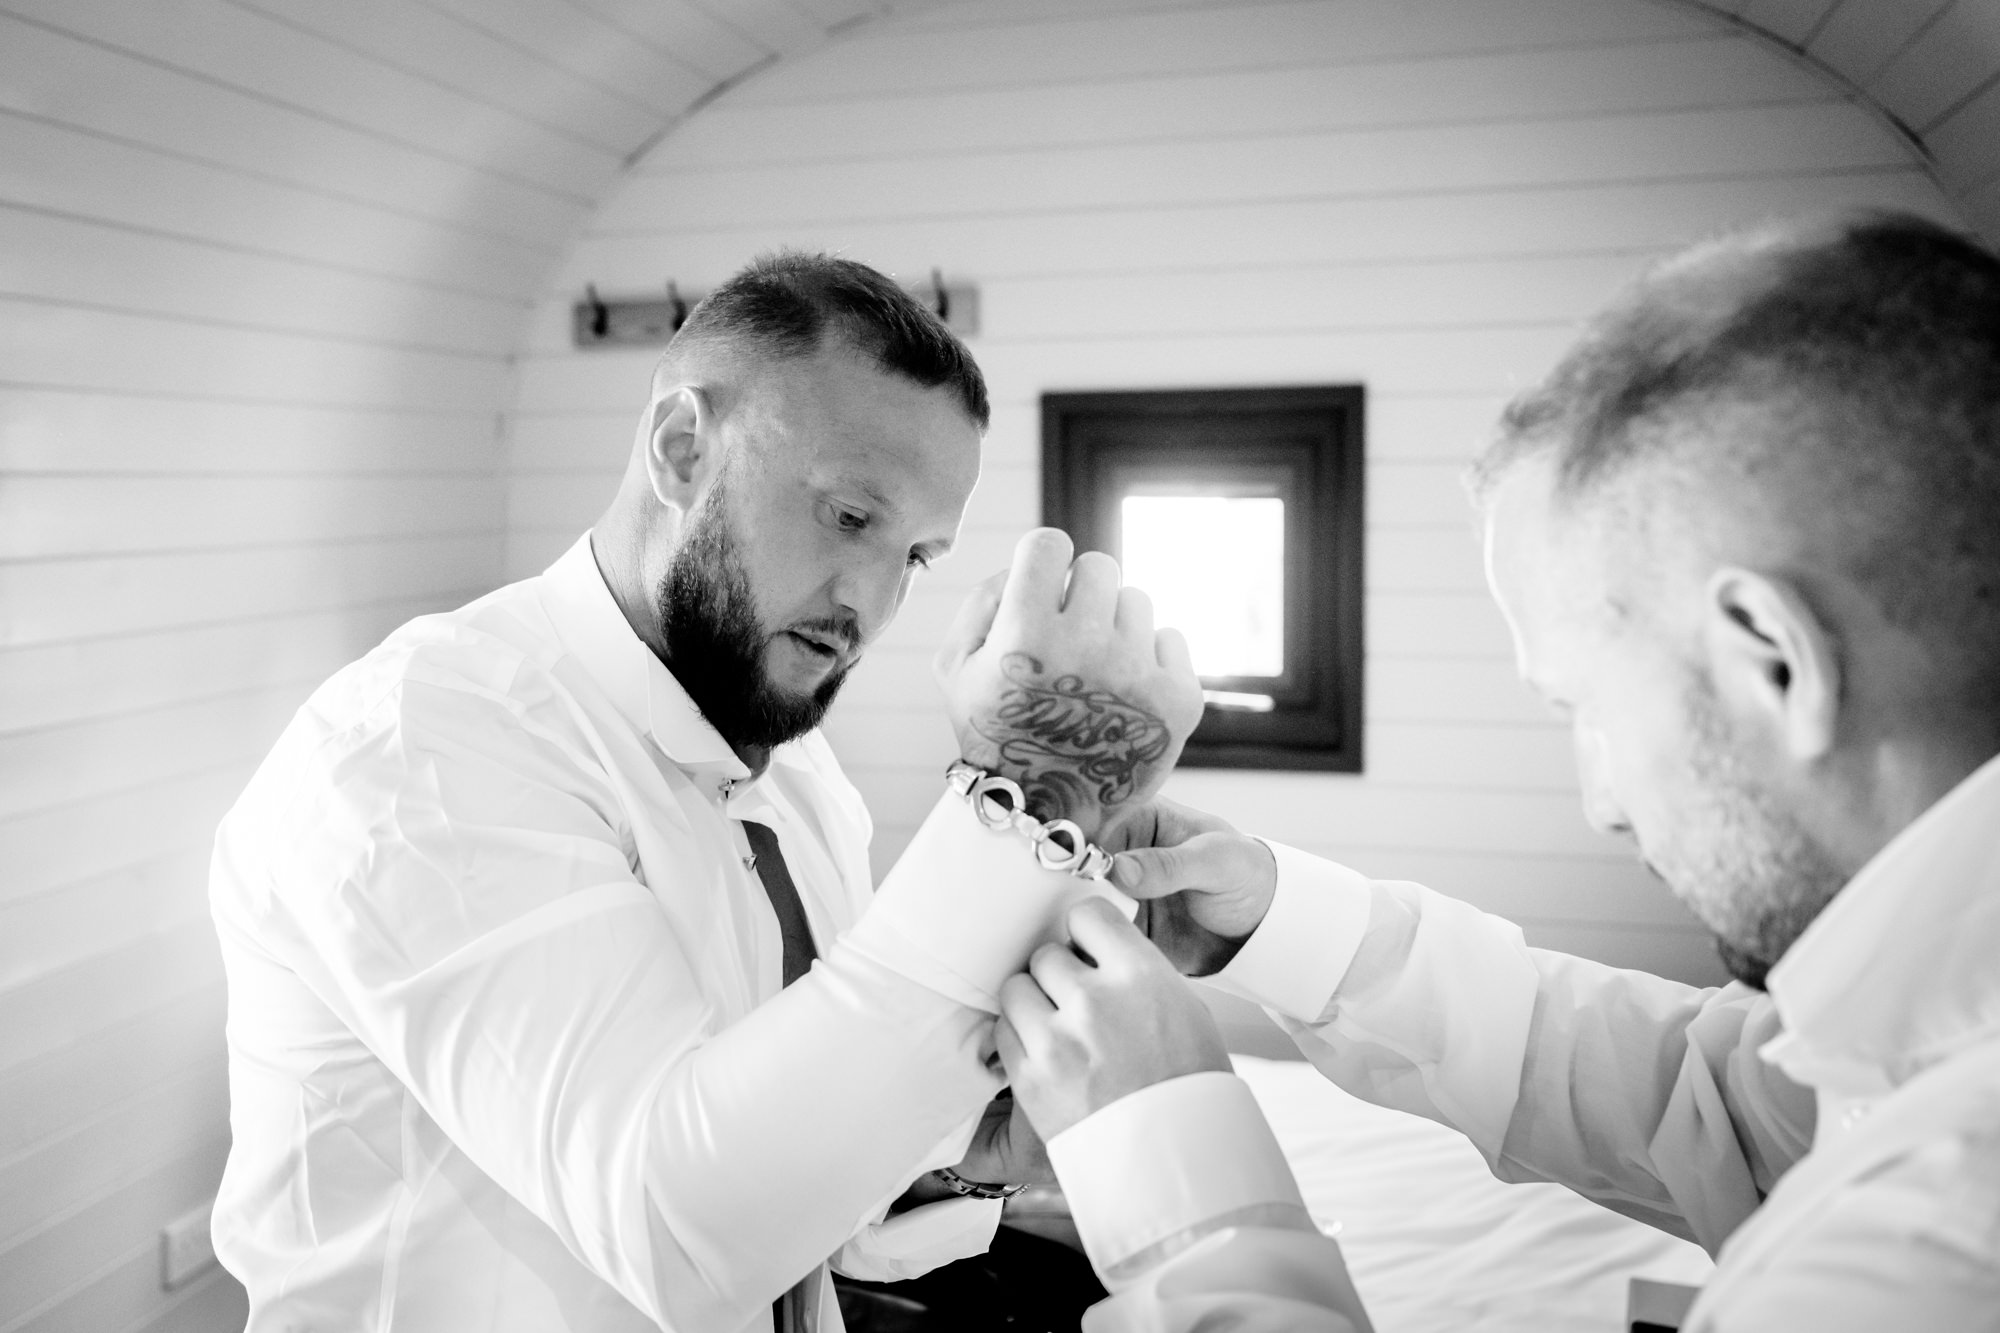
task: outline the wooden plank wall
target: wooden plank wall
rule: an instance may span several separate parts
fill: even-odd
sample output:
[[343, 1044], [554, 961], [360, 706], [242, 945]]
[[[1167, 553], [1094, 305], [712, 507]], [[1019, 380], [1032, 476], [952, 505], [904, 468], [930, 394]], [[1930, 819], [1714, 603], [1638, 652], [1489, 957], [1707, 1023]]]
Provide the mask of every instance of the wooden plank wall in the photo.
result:
[[413, 614], [460, 603], [500, 580], [505, 506], [499, 443], [517, 346], [549, 272], [630, 157], [722, 83], [915, 0], [740, 0], [718, 6], [656, 0], [0, 0], [0, 1333], [241, 1328], [242, 1292], [218, 1277], [169, 1295], [159, 1286], [159, 1228], [212, 1195], [227, 1141], [220, 973], [203, 892], [212, 827], [288, 715], [314, 684]]
[[500, 579], [505, 506], [499, 444], [516, 348], [549, 272], [629, 158], [719, 85], [914, 0], [739, 0], [718, 6], [656, 0], [0, 0], [0, 1333], [241, 1328], [242, 1292], [217, 1277], [170, 1295], [160, 1291], [159, 1228], [212, 1195], [227, 1141], [220, 973], [203, 888], [213, 826], [289, 714], [315, 683], [413, 614], [462, 602]]
[[508, 432], [507, 572], [539, 569], [595, 517], [614, 485], [646, 387], [649, 354], [571, 350], [567, 305], [588, 279], [605, 289], [711, 285], [760, 248], [829, 247], [916, 279], [932, 269], [980, 284], [984, 327], [975, 343], [997, 406], [962, 550], [927, 580], [848, 687], [828, 729], [877, 816], [877, 869], [896, 856], [933, 796], [952, 742], [926, 671], [931, 649], [968, 584], [1003, 563], [1015, 535], [1037, 520], [1038, 395], [1046, 390], [1359, 381], [1369, 388], [1367, 774], [1359, 776], [1184, 772], [1172, 789], [1249, 827], [1383, 874], [1414, 877], [1521, 920], [1533, 942], [1693, 979], [1717, 976], [1702, 935], [1618, 844], [1584, 827], [1563, 731], [1514, 680], [1504, 630], [1485, 593], [1458, 472], [1508, 394], [1544, 371], [1584, 316], [1648, 259], [1722, 225], [1800, 210], [1872, 203], [1954, 214], [1906, 145], [1807, 71], [1709, 13], [1639, 0], [996, 0], [942, 7], [864, 32], [743, 85], [664, 138], [592, 220], [536, 313]]
[[[287, 717], [315, 683], [410, 615], [460, 602], [497, 582], [503, 548], [498, 419], [510, 386], [509, 355], [543, 274], [620, 163], [620, 149], [567, 137], [499, 87], [472, 94], [487, 48], [434, 13], [370, 29], [324, 7], [322, 34], [288, 20], [302, 5], [7, 3], [0, 12], [0, 1330], [241, 1329], [242, 1291], [219, 1273], [171, 1295], [160, 1288], [159, 1228], [212, 1196], [228, 1141], [220, 967], [205, 904], [207, 848], [215, 823]], [[384, 62], [399, 37], [403, 62], [422, 56], [420, 37], [456, 52], [423, 77]], [[640, 139], [668, 113], [631, 107]]]

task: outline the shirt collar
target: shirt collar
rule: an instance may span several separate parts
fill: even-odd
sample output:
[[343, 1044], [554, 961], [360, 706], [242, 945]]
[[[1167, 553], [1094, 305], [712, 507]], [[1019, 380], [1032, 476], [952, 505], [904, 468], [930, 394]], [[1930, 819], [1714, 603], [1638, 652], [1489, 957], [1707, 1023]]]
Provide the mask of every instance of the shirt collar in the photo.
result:
[[2000, 757], [1994, 757], [1903, 830], [1838, 893], [1769, 975], [1770, 992], [1786, 1031], [1764, 1048], [1764, 1054], [1797, 1081], [1837, 1095], [1866, 1098], [1883, 1094], [1960, 1049], [2000, 1033], [2000, 874]]
[[686, 769], [740, 782], [753, 776], [724, 738], [710, 724], [679, 682], [631, 627], [606, 584], [593, 552], [590, 533], [583, 535], [539, 577], [541, 598], [566, 648], [607, 694], [615, 707], [637, 729], [650, 735], [665, 757]]

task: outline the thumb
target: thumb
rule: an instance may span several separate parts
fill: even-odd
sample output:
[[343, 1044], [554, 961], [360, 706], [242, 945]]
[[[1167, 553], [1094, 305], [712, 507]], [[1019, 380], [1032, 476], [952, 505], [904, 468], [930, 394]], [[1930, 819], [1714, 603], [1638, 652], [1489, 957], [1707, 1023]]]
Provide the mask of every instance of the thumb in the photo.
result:
[[934, 672], [941, 681], [950, 678], [965, 661], [982, 647], [991, 629], [999, 606], [1002, 589], [1008, 576], [1006, 571], [1001, 571], [976, 584], [957, 613], [934, 659]]
[[1187, 890], [1222, 892], [1254, 880], [1261, 866], [1255, 841], [1236, 833], [1212, 832], [1196, 836], [1175, 846], [1134, 849], [1117, 854], [1109, 876], [1116, 886], [1134, 899], [1156, 899]]

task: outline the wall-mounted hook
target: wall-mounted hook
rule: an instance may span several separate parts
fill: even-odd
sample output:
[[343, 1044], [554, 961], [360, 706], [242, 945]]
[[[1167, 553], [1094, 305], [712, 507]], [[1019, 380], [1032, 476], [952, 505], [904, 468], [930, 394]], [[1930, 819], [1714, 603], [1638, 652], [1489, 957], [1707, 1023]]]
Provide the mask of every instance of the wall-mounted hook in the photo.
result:
[[672, 278], [666, 284], [670, 311], [671, 331], [677, 333], [685, 323], [689, 313], [689, 306], [678, 291], [677, 284]]
[[586, 283], [586, 301], [589, 311], [589, 329], [593, 336], [601, 340], [607, 336], [609, 329], [609, 308], [601, 299], [593, 283]]
[[940, 320], [949, 323], [951, 302], [940, 268], [934, 267], [932, 271], [932, 283], [934, 298], [934, 310]]

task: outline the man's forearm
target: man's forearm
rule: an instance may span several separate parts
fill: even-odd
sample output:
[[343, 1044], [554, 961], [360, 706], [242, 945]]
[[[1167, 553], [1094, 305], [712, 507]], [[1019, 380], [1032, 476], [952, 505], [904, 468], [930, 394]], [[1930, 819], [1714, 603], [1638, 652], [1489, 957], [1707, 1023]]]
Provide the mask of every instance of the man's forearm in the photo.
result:
[[[807, 976], [695, 1050], [665, 1082], [643, 1135], [634, 1140], [629, 1176], [651, 1197], [627, 1197], [616, 1212], [635, 1225], [649, 1218], [664, 1220], [624, 1236], [671, 1270], [652, 1274], [661, 1304], [641, 1303], [671, 1324], [706, 1326], [753, 1310], [837, 1250], [915, 1176], [959, 1159], [965, 1133], [999, 1085], [979, 1060], [986, 1018], [908, 982], [838, 944]], [[681, 1306], [701, 1292], [711, 1293], [715, 1309]], [[622, 1262], [615, 1245], [595, 1260], [615, 1267]]]

